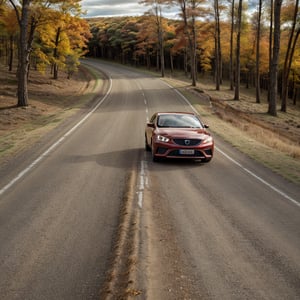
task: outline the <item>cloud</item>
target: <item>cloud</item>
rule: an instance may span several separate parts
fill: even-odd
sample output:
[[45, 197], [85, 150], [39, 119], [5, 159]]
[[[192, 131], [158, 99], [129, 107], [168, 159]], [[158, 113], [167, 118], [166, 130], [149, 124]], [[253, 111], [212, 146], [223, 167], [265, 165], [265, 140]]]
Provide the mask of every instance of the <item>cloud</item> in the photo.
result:
[[[139, 0], [131, 0], [127, 1], [119, 0], [82, 0], [81, 5], [82, 3], [82, 9], [87, 12], [86, 17], [92, 18], [93, 17], [102, 17], [125, 16], [139, 16], [143, 15], [147, 11], [148, 11], [150, 7], [145, 5], [139, 4]], [[169, 18], [176, 18], [176, 8], [166, 9], [163, 12], [163, 16]]]
[[82, 0], [82, 9], [87, 12], [87, 17], [99, 17], [104, 16], [102, 17], [121, 16], [132, 16], [143, 15], [145, 11], [147, 11], [147, 7], [138, 3], [139, 0], [124, 1], [120, 0]]

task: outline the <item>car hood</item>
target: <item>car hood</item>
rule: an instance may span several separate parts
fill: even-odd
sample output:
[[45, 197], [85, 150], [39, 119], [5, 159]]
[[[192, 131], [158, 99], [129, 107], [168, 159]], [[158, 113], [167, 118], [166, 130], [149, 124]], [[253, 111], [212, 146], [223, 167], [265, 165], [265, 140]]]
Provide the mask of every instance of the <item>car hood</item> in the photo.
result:
[[164, 136], [180, 138], [200, 139], [205, 137], [206, 136], [210, 135], [205, 129], [193, 128], [157, 128], [156, 133], [157, 134], [164, 135]]

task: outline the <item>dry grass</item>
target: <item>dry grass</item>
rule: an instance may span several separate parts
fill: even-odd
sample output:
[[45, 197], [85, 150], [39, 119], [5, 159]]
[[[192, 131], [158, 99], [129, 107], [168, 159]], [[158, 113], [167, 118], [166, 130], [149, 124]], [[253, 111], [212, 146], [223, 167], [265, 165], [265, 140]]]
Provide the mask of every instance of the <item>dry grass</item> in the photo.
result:
[[275, 172], [280, 174], [289, 180], [294, 182], [300, 185], [300, 111], [299, 102], [297, 106], [289, 105], [287, 113], [283, 113], [278, 110], [278, 117], [273, 117], [267, 114], [268, 107], [265, 93], [262, 96], [262, 104], [255, 103], [255, 90], [241, 89], [241, 94], [240, 101], [233, 100], [233, 92], [224, 86], [220, 91], [216, 91], [214, 86], [211, 81], [203, 80], [200, 79], [196, 88], [190, 86], [189, 82], [184, 77], [179, 78], [166, 78], [165, 80], [170, 84], [178, 88], [189, 100], [199, 112], [205, 122], [209, 124], [212, 132], [218, 135], [241, 151], [270, 168]]
[[91, 75], [83, 69], [79, 72], [71, 79], [67, 79], [66, 74], [61, 73], [58, 80], [52, 80], [49, 74], [44, 76], [36, 71], [32, 70], [30, 72], [29, 84], [28, 88], [29, 92], [29, 105], [26, 107], [16, 107], [17, 101], [16, 95], [17, 85], [15, 72], [9, 72], [6, 67], [0, 64], [0, 164], [9, 160], [19, 153], [27, 149], [40, 138], [56, 126], [67, 117], [76, 112], [76, 110], [88, 100], [84, 95], [93, 85], [93, 80]]

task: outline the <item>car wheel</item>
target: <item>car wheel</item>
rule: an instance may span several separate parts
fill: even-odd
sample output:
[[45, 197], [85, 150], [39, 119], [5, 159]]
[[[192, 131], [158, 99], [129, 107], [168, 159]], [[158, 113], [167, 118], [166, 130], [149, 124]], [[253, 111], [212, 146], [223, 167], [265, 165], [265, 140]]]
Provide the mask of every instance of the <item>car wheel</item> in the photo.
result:
[[158, 162], [159, 161], [159, 157], [158, 157], [154, 154], [153, 147], [151, 147], [152, 158], [153, 162]]
[[152, 154], [152, 158], [153, 162], [158, 162], [159, 160], [159, 158], [157, 156], [153, 155]]
[[147, 142], [147, 138], [145, 134], [145, 150], [147, 151], [151, 151], [151, 147], [149, 146]]

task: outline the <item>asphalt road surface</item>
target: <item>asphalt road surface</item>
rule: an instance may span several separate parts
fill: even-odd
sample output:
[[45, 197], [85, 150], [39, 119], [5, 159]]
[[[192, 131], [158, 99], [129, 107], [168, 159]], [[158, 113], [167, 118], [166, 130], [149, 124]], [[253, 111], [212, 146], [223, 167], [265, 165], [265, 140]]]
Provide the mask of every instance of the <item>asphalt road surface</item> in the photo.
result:
[[150, 153], [144, 152], [144, 125], [155, 111], [189, 111], [193, 109], [183, 97], [161, 80], [124, 67], [97, 61], [88, 60], [84, 63], [104, 71], [108, 77], [103, 88], [98, 94], [93, 110], [84, 111], [48, 136], [27, 155], [19, 157], [0, 173], [0, 299], [251, 299], [300, 299], [300, 188], [288, 182], [249, 159], [216, 137], [216, 147], [214, 159], [208, 164], [176, 161], [152, 162]]

